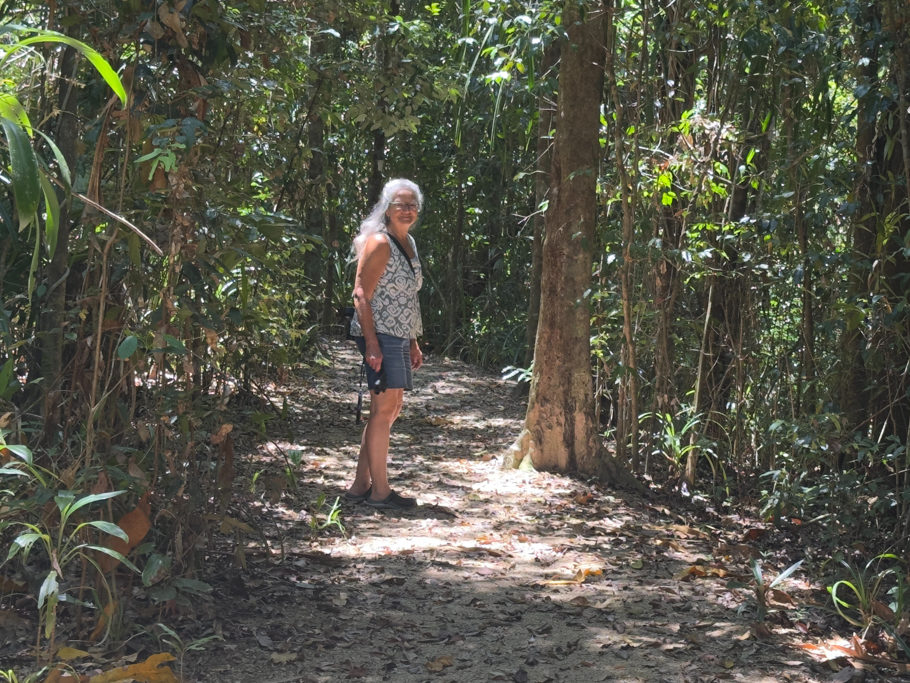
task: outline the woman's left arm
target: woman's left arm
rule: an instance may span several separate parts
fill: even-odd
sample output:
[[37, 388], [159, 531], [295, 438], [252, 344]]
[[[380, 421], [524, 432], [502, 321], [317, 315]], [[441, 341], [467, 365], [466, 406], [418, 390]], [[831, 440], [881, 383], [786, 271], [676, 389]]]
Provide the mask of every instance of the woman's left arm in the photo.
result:
[[410, 341], [410, 354], [411, 366], [413, 370], [419, 369], [423, 364], [423, 355], [416, 339], [412, 338]]

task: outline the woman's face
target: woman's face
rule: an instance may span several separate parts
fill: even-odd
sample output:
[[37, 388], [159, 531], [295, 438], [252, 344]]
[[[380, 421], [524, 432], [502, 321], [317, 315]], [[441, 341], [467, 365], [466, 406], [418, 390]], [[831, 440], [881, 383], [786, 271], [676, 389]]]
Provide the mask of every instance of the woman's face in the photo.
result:
[[418, 202], [416, 196], [412, 191], [406, 190], [402, 190], [395, 194], [386, 212], [390, 224], [407, 229], [411, 227], [416, 221], [418, 217]]

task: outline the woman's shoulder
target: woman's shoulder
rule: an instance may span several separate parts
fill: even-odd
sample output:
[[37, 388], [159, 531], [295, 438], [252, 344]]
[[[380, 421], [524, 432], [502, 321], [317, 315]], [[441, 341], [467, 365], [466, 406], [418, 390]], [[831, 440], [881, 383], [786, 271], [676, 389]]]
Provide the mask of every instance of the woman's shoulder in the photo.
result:
[[388, 235], [383, 231], [378, 231], [368, 236], [365, 243], [365, 249], [370, 250], [388, 248], [389, 244]]

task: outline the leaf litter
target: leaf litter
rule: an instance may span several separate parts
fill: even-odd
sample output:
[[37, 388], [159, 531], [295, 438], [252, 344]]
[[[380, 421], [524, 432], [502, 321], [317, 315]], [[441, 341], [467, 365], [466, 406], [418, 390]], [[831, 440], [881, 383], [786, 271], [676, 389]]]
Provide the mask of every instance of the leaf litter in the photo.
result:
[[[213, 586], [212, 598], [170, 619], [188, 647], [180, 664], [185, 680], [283, 682], [386, 681], [638, 682], [896, 680], [903, 672], [869, 653], [857, 638], [835, 641], [829, 621], [807, 608], [820, 591], [793, 577], [774, 594], [767, 623], [754, 624], [754, 592], [748, 585], [750, 559], [773, 547], [773, 529], [745, 516], [709, 514], [678, 500], [658, 500], [655, 494], [632, 494], [568, 476], [500, 468], [500, 456], [519, 434], [525, 407], [513, 384], [466, 364], [429, 355], [393, 431], [389, 468], [393, 488], [418, 498], [420, 507], [399, 514], [343, 501], [338, 525], [321, 524], [354, 475], [361, 426], [354, 421], [359, 365], [353, 344], [327, 339], [323, 351], [331, 361], [295, 381], [269, 387], [271, 403], [287, 406], [286, 417], [263, 438], [235, 424], [235, 505], [226, 516], [200, 577]], [[204, 647], [191, 647], [194, 637], [207, 638]]]

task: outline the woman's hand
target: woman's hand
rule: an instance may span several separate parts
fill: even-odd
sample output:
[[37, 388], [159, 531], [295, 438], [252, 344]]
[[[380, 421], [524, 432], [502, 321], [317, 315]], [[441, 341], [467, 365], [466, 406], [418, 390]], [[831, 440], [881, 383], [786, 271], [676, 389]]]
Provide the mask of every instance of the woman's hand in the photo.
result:
[[418, 370], [423, 364], [423, 355], [416, 340], [412, 339], [410, 343], [410, 357], [412, 370]]
[[374, 371], [379, 372], [382, 364], [383, 355], [377, 339], [374, 337], [372, 341], [367, 341], [365, 344], [365, 361]]

